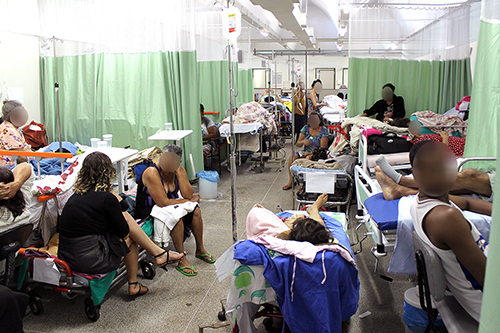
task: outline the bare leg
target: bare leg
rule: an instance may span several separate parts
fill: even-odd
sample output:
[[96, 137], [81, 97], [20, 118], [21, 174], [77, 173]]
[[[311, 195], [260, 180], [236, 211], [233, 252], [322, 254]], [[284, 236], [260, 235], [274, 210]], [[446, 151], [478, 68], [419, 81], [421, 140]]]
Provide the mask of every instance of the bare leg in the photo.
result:
[[[128, 212], [123, 212], [124, 216], [128, 223], [130, 232], [130, 237], [135, 243], [139, 245], [152, 255], [157, 256], [164, 252], [162, 248], [158, 246], [149, 238], [132, 217]], [[175, 261], [179, 260], [184, 256], [183, 252], [175, 253], [170, 251], [168, 256], [166, 253], [156, 258], [156, 265], [164, 265], [167, 260], [167, 255], [169, 261]]]
[[471, 192], [490, 197], [492, 194], [492, 190], [490, 180], [488, 174], [471, 168], [468, 168], [457, 174], [457, 178], [451, 192], [467, 192]]
[[194, 253], [198, 256], [206, 254], [210, 254], [205, 250], [203, 240], [203, 222], [202, 217], [201, 210], [198, 206], [194, 212], [192, 224], [192, 230], [196, 243], [196, 253]]
[[[137, 277], [138, 269], [138, 245], [128, 236], [125, 241], [130, 251], [125, 257], [124, 260], [126, 266], [128, 282], [133, 283], [138, 281]], [[141, 284], [129, 284], [129, 294], [134, 294], [140, 291], [142, 292], [146, 292], [148, 288], [140, 285]]]
[[298, 158], [296, 154], [294, 154], [290, 156], [288, 166], [289, 177], [289, 181], [288, 184], [283, 187], [283, 190], [287, 190], [291, 188], [292, 186], [293, 180], [293, 176], [290, 168], [294, 161]]
[[[180, 220], [172, 230], [171, 233], [172, 240], [175, 248], [177, 252], [182, 253], [184, 252], [183, 241], [184, 243], [184, 224], [182, 220]], [[178, 266], [181, 267], [191, 267], [191, 265], [188, 260], [186, 256], [183, 256], [180, 260]], [[194, 269], [186, 269], [183, 271], [189, 274], [197, 273], [198, 272]], [[194, 232], [194, 227], [193, 229], [193, 234]]]
[[384, 198], [387, 200], [396, 200], [404, 196], [413, 195], [418, 193], [418, 190], [400, 185], [395, 183], [391, 178], [384, 174], [380, 167], [376, 166], [375, 168], [376, 176], [377, 180], [381, 187], [383, 192]]
[[325, 225], [324, 221], [321, 216], [319, 212], [319, 209], [324, 206], [328, 199], [328, 194], [324, 193], [318, 197], [314, 204], [313, 204], [307, 208], [307, 212], [308, 212], [310, 217], [318, 222], [323, 225]]

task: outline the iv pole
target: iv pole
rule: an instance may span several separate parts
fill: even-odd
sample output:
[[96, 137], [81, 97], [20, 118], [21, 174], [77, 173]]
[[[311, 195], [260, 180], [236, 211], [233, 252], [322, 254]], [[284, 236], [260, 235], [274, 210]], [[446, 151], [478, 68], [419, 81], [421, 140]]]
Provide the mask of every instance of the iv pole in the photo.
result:
[[[231, 142], [230, 147], [231, 147], [230, 158], [231, 182], [231, 193], [232, 215], [232, 229], [233, 243], [236, 243], [238, 239], [237, 236], [237, 226], [236, 203], [236, 169], [236, 144], [234, 131], [233, 114], [233, 99], [232, 76], [232, 68], [231, 57], [232, 47], [230, 42], [228, 41], [227, 49], [228, 55], [229, 88], [229, 101], [230, 109], [229, 107], [230, 121], [230, 137]], [[230, 0], [227, 0], [227, 7], [229, 10], [230, 4]]]
[[56, 45], [56, 41], [60, 41], [63, 42], [62, 40], [58, 39], [54, 36], [49, 40], [51, 40], [53, 44], [54, 64], [54, 73], [55, 81], [54, 85], [56, 100], [56, 108], [57, 122], [58, 134], [59, 148], [59, 152], [62, 153], [62, 144], [61, 127], [60, 114], [59, 93], [59, 88], [58, 79], [57, 68]]

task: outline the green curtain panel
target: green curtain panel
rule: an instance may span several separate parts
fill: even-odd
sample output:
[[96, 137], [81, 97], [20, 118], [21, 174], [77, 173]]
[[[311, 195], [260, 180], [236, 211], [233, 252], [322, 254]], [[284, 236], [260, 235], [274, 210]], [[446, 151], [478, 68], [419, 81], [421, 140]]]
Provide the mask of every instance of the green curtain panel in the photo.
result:
[[[113, 145], [117, 147], [130, 146], [137, 149], [142, 149], [156, 145], [163, 146], [168, 142], [147, 141], [148, 136], [163, 130], [165, 122], [172, 122], [174, 129], [192, 129], [194, 133], [182, 140], [181, 145], [184, 151], [183, 162], [190, 178], [194, 178], [189, 161], [189, 153], [193, 155], [196, 172], [200, 171], [203, 167], [199, 110], [196, 52], [159, 52], [153, 53], [118, 54], [95, 54], [75, 56], [57, 57], [62, 139], [89, 145], [91, 137], [100, 137], [107, 133], [113, 134]], [[42, 57], [41, 62], [41, 79], [43, 107], [43, 116], [51, 140], [57, 139], [57, 126], [54, 85], [54, 65], [52, 57]]]
[[390, 82], [396, 86], [395, 94], [403, 97], [405, 101], [406, 117], [417, 111], [430, 110], [439, 113], [444, 113], [458, 103], [463, 96], [470, 95], [472, 85], [470, 65], [470, 59], [443, 61], [418, 61], [375, 59], [364, 59], [350, 58], [349, 63], [348, 117], [356, 116], [374, 104], [377, 100], [381, 99], [381, 90], [383, 85]]
[[[220, 122], [225, 118], [225, 112], [229, 107], [229, 84], [228, 79], [229, 73], [227, 61], [207, 61], [198, 63], [198, 80], [200, 101], [204, 106], [206, 111], [216, 111], [220, 112], [219, 116], [213, 116], [212, 118]], [[234, 101], [236, 107], [253, 100], [253, 82], [251, 70], [238, 70], [238, 63], [233, 63], [232, 71], [233, 75], [233, 89], [238, 93]]]
[[[464, 157], [487, 156], [495, 157], [499, 146], [498, 139], [500, 124], [500, 24], [494, 24], [481, 21], [474, 75], [474, 85], [472, 91], [468, 129]], [[466, 165], [483, 171], [494, 170], [496, 167], [495, 163], [486, 163], [482, 162], [474, 163], [472, 162]]]

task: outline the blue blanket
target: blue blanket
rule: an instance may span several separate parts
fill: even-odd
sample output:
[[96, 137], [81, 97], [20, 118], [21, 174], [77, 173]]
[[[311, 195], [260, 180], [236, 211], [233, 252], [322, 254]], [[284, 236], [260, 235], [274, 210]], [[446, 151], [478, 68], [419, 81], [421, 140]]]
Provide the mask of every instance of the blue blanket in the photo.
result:
[[[58, 158], [52, 158], [50, 159], [42, 159], [40, 162], [40, 173], [43, 175], [60, 175], [61, 173], [61, 164]], [[35, 160], [30, 160], [30, 164], [32, 165], [35, 172], [38, 177], [38, 172], [37, 163]], [[64, 162], [64, 170], [65, 170], [72, 164], [68, 162]]]
[[[265, 247], [252, 241], [248, 240], [236, 245], [234, 259], [238, 260], [245, 265], [265, 265], [264, 276], [276, 293], [278, 303], [283, 314], [285, 322], [293, 332], [311, 332], [326, 333], [330, 332], [341, 333], [341, 322], [348, 319], [357, 312], [359, 296], [359, 286], [358, 273], [357, 268], [347, 262], [337, 253], [325, 251], [324, 255], [326, 274], [326, 281], [322, 284], [324, 277], [322, 253], [318, 253], [314, 262], [310, 263], [299, 260], [292, 256], [278, 256], [273, 259], [269, 256]], [[340, 243], [350, 249], [349, 241], [339, 222], [329, 220], [325, 222], [334, 236], [338, 239]]]

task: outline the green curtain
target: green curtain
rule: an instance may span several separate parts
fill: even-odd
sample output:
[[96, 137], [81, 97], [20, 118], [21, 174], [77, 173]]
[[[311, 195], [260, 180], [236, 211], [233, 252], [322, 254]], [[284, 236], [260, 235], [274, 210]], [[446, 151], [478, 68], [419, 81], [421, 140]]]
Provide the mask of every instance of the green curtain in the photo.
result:
[[356, 116], [373, 105], [377, 100], [381, 99], [381, 89], [383, 85], [390, 82], [396, 86], [395, 94], [403, 97], [405, 101], [406, 117], [417, 111], [430, 110], [439, 113], [444, 113], [458, 103], [463, 96], [470, 95], [472, 85], [470, 65], [470, 59], [443, 61], [418, 61], [375, 59], [365, 59], [349, 58], [349, 67], [348, 108], [348, 117]]
[[[225, 118], [225, 112], [229, 107], [229, 85], [228, 78], [229, 76], [228, 61], [205, 61], [198, 63], [198, 72], [199, 98], [200, 102], [204, 105], [206, 111], [216, 111], [220, 112], [219, 116], [212, 116], [213, 119], [220, 122]], [[233, 88], [238, 94], [234, 101], [236, 107], [248, 102], [253, 101], [253, 82], [251, 70], [238, 70], [238, 63], [233, 63], [232, 71], [233, 75]]]
[[[192, 154], [197, 172], [203, 169], [203, 161], [199, 115], [199, 103], [196, 52], [158, 52], [152, 53], [118, 54], [97, 54], [57, 57], [61, 122], [61, 131], [63, 140], [88, 144], [91, 137], [100, 137], [107, 133], [113, 134], [113, 146], [118, 147], [130, 146], [139, 150], [156, 145], [162, 146], [168, 142], [147, 141], [147, 137], [163, 129], [165, 122], [172, 122], [174, 129], [192, 129], [193, 133], [181, 141], [184, 154], [183, 162], [190, 178], [194, 178], [188, 155]], [[41, 61], [41, 79], [43, 107], [43, 117], [51, 140], [57, 140], [57, 124], [55, 103], [53, 58], [43, 57]]]
[[[474, 75], [474, 85], [472, 91], [468, 129], [464, 157], [490, 156], [495, 157], [499, 148], [498, 139], [498, 134], [500, 126], [500, 24], [494, 24], [481, 21], [480, 30]], [[483, 171], [494, 170], [496, 166], [494, 162], [489, 163], [481, 162], [476, 163], [472, 162], [467, 164], [467, 167], [472, 167]]]

